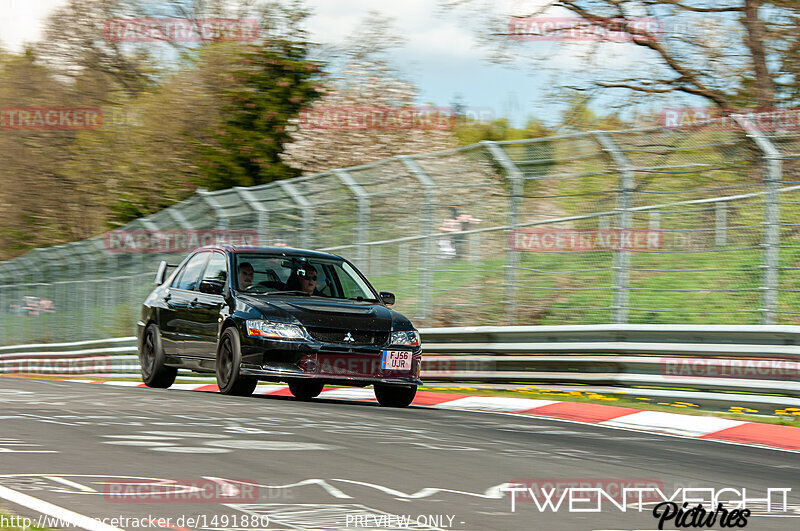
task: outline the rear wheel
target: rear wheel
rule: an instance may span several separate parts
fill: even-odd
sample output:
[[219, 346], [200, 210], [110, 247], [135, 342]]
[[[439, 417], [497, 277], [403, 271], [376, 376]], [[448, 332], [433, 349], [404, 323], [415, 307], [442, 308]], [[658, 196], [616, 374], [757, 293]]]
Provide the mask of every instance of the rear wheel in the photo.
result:
[[144, 383], [149, 387], [160, 388], [167, 388], [171, 386], [175, 379], [177, 374], [177, 368], [164, 365], [165, 358], [162, 347], [159, 329], [153, 322], [146, 329], [144, 335], [142, 345], [139, 354], [142, 378]]
[[380, 405], [386, 407], [406, 407], [411, 404], [415, 396], [417, 388], [416, 386], [403, 386], [380, 384], [375, 384], [374, 389], [375, 395]]
[[229, 327], [223, 333], [218, 348], [216, 364], [216, 378], [219, 389], [222, 394], [241, 396], [248, 396], [252, 394], [258, 382], [256, 378], [245, 376], [240, 373], [241, 359], [241, 350], [240, 339], [237, 330], [233, 327]]
[[313, 380], [295, 380], [289, 382], [289, 389], [293, 396], [294, 396], [299, 400], [308, 400], [319, 395], [324, 387], [324, 383]]

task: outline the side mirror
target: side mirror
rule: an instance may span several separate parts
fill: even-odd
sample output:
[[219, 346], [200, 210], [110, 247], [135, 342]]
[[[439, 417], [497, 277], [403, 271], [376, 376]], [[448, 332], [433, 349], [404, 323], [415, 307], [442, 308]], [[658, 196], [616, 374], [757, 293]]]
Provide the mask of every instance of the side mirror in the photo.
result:
[[379, 294], [383, 302], [388, 306], [395, 304], [395, 296], [393, 293], [389, 292], [385, 292], [381, 291]]
[[168, 266], [167, 261], [163, 260], [159, 264], [155, 278], [155, 285], [161, 286], [165, 282], [166, 278], [167, 268]]
[[199, 290], [201, 293], [221, 295], [223, 292], [224, 286], [224, 282], [217, 280], [201, 280], [199, 286]]

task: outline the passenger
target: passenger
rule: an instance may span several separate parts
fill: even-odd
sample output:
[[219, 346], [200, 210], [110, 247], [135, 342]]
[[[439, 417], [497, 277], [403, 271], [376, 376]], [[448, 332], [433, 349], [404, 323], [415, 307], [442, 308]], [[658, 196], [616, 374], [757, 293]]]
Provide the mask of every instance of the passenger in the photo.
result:
[[238, 286], [240, 290], [245, 290], [251, 286], [253, 282], [254, 276], [254, 269], [252, 265], [248, 262], [241, 262], [238, 267]]

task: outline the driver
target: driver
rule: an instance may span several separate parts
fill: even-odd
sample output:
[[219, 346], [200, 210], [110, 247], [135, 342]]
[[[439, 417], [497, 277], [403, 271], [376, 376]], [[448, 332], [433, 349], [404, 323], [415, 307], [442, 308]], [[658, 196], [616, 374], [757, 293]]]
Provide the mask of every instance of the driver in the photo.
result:
[[318, 296], [323, 295], [317, 288], [318, 274], [316, 267], [310, 264], [305, 264], [302, 269], [294, 270], [287, 281], [286, 289], [292, 291], [302, 291], [309, 294]]
[[240, 290], [244, 290], [251, 286], [253, 281], [254, 275], [254, 269], [252, 265], [248, 262], [242, 262], [238, 267], [238, 285]]
[[316, 268], [310, 264], [305, 269], [305, 274], [298, 276], [300, 286], [300, 290], [312, 295], [316, 295], [321, 294], [316, 290], [318, 274]]

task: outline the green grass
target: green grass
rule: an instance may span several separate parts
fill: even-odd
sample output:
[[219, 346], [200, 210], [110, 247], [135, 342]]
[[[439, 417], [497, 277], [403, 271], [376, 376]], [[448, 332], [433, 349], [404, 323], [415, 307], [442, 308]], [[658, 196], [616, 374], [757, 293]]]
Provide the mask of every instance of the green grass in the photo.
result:
[[[409, 272], [371, 276], [377, 289], [394, 292], [397, 296], [396, 309], [412, 318], [418, 327], [494, 324], [596, 324], [613, 322], [611, 309], [603, 309], [614, 305], [613, 276], [611, 271], [572, 273], [568, 271], [612, 268], [613, 252], [590, 253], [521, 253], [515, 283], [515, 303], [510, 312], [506, 299], [506, 259], [501, 255], [477, 261], [460, 260], [438, 260], [432, 273], [434, 306], [426, 321], [420, 320], [422, 297], [421, 272], [412, 262]], [[761, 255], [759, 250], [694, 253], [631, 253], [631, 267], [638, 269], [742, 269], [746, 271], [675, 272], [631, 271], [629, 307], [645, 310], [629, 310], [629, 322], [645, 324], [672, 323], [695, 324], [759, 324], [762, 316], [756, 310], [760, 307]], [[33, 316], [5, 313], [0, 315], [0, 337], [5, 344], [70, 341], [134, 335], [139, 308], [128, 303], [95, 306], [85, 313], [81, 297], [72, 307], [58, 308], [56, 313]], [[800, 312], [800, 293], [781, 292], [779, 306], [781, 310]], [[783, 249], [781, 266], [800, 266], [800, 249]], [[800, 276], [787, 273], [781, 276], [781, 288], [800, 290]], [[800, 315], [781, 315], [778, 321], [784, 324], [800, 324]], [[651, 311], [658, 309], [681, 310], [675, 313]], [[700, 290], [689, 292], [644, 290]]]
[[[505, 257], [489, 258], [479, 261], [454, 260], [439, 261], [433, 274], [434, 311], [430, 321], [417, 326], [440, 326], [494, 324], [588, 324], [612, 322], [612, 311], [606, 308], [613, 306], [614, 295], [612, 271], [570, 273], [570, 271], [612, 268], [613, 252], [579, 253], [522, 253], [516, 272], [515, 289], [514, 320], [509, 323], [506, 296]], [[756, 324], [761, 322], [760, 303], [762, 279], [760, 250], [690, 253], [630, 253], [632, 269], [661, 271], [631, 271], [630, 279], [629, 312], [629, 323]], [[401, 274], [373, 276], [372, 280], [379, 289], [397, 293], [397, 309], [412, 317], [420, 314], [420, 271]], [[780, 293], [780, 309], [800, 312], [800, 298], [797, 293]], [[781, 257], [781, 266], [796, 267], [800, 262], [800, 254], [794, 249], [785, 249]], [[781, 279], [781, 288], [800, 289], [800, 279], [786, 272]], [[800, 316], [784, 315], [779, 317], [780, 322], [788, 324], [800, 323]], [[680, 269], [714, 269], [714, 271], [668, 271]], [[743, 271], [716, 271], [716, 269], [730, 269]], [[661, 313], [653, 310], [675, 310]]]

